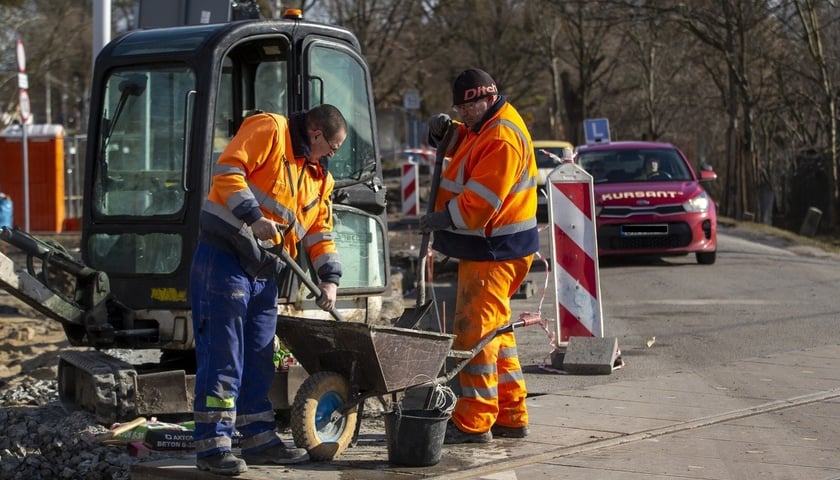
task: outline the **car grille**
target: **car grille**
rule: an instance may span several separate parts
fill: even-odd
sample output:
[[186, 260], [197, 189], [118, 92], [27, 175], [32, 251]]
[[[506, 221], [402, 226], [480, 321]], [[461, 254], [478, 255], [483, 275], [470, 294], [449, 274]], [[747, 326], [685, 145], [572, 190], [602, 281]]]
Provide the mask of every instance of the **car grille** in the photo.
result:
[[645, 214], [660, 215], [672, 215], [685, 213], [684, 207], [680, 204], [674, 204], [670, 205], [665, 205], [642, 207], [618, 206], [610, 206], [602, 208], [599, 215], [600, 217], [619, 218], [624, 218], [633, 215], [641, 215]]
[[[622, 225], [604, 225], [598, 228], [598, 241], [600, 247], [613, 250], [653, 249], [666, 249], [683, 247], [689, 245], [692, 239], [692, 233], [688, 224], [679, 222], [673, 223], [650, 225], [649, 232], [645, 234], [645, 226], [632, 224]], [[624, 228], [635, 233], [629, 237], [621, 234]]]

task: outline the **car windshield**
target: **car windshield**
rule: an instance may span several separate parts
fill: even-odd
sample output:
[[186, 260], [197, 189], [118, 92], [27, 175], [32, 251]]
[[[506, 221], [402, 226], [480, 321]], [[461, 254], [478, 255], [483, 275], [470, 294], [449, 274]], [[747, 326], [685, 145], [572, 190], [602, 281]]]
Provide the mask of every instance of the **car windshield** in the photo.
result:
[[689, 181], [693, 180], [691, 173], [685, 161], [675, 149], [633, 149], [582, 151], [578, 155], [578, 164], [592, 175], [594, 183], [652, 182], [657, 181]]

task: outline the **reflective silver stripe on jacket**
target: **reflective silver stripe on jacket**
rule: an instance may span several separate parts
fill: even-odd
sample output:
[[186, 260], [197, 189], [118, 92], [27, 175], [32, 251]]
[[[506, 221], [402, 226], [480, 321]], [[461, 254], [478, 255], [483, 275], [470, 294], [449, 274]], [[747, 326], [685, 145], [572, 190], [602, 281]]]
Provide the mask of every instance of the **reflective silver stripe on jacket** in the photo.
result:
[[[456, 203], [452, 202], [446, 207], [459, 234], [486, 238], [509, 235], [529, 230], [538, 226], [536, 218], [524, 221], [492, 228], [488, 236], [484, 228], [470, 230], [465, 228], [466, 223]], [[459, 166], [455, 180], [442, 178], [438, 186], [458, 196], [466, 190], [473, 192], [498, 211], [502, 206], [504, 199], [500, 198], [491, 190], [473, 179], [464, 184], [466, 161], [462, 161]], [[535, 176], [529, 177], [529, 170], [526, 165], [519, 178], [512, 186], [509, 194], [515, 194], [536, 187], [537, 181]], [[518, 126], [508, 120], [500, 119], [489, 125], [488, 129], [500, 125], [509, 127], [516, 133], [523, 145], [527, 147], [527, 138]], [[525, 147], [525, 158], [526, 164], [533, 153]], [[476, 144], [474, 143], [463, 157], [468, 158]]]
[[[248, 225], [243, 221], [234, 215], [231, 210], [211, 201], [205, 201], [201, 210], [208, 212], [226, 223], [239, 230], [239, 233], [249, 237], [253, 236]], [[306, 232], [302, 227], [295, 222], [294, 227], [298, 238], [303, 238]], [[285, 207], [280, 208], [280, 204], [276, 202], [269, 202], [276, 207], [274, 211], [276, 215], [278, 210], [286, 210]], [[286, 218], [286, 215], [280, 218]]]

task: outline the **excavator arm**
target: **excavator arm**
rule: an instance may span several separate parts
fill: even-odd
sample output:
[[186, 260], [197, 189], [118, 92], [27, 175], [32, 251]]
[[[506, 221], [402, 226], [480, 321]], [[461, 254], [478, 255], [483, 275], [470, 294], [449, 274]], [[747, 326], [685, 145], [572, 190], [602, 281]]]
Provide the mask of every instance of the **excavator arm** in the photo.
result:
[[61, 323], [71, 344], [75, 346], [93, 346], [99, 348], [115, 347], [119, 338], [139, 334], [132, 329], [134, 313], [111, 296], [107, 274], [90, 268], [78, 261], [60, 245], [47, 242], [15, 228], [1, 227], [0, 239], [18, 249], [26, 255], [26, 269], [17, 268], [13, 260], [0, 252], [0, 287], [44, 315]]

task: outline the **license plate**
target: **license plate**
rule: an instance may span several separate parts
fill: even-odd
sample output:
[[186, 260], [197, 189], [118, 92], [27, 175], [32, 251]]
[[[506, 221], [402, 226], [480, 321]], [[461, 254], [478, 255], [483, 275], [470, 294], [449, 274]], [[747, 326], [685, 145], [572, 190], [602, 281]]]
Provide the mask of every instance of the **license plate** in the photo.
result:
[[664, 236], [668, 235], [668, 224], [633, 224], [631, 225], [623, 225], [621, 228], [621, 237], [627, 237], [654, 236]]

